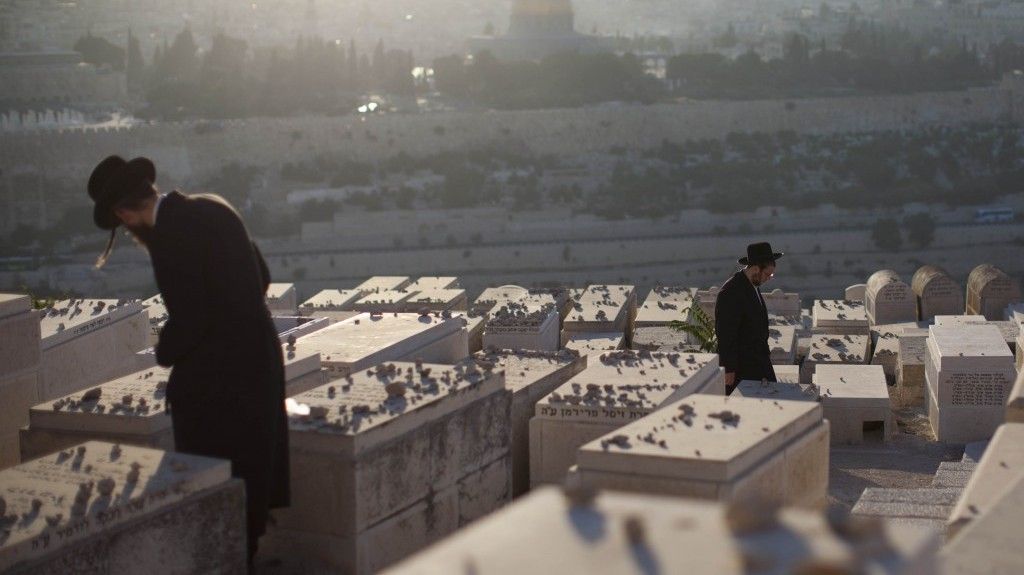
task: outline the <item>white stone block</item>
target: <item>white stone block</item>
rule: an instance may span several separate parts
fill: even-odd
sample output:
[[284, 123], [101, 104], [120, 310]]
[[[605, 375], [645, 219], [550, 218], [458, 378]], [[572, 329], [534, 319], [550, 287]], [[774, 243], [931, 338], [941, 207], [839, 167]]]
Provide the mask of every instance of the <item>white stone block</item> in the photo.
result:
[[366, 295], [373, 293], [378, 293], [384, 291], [401, 290], [407, 288], [412, 282], [410, 278], [406, 276], [374, 276], [354, 288], [356, 290]]
[[293, 283], [271, 283], [268, 288], [266, 295], [266, 299], [268, 308], [272, 313], [281, 313], [293, 315], [297, 313], [298, 303], [297, 291]]
[[515, 302], [506, 302], [492, 310], [491, 316], [487, 320], [483, 335], [483, 346], [501, 349], [516, 349], [546, 351], [557, 351], [559, 347], [559, 327], [560, 319], [554, 304], [544, 299], [526, 298]]
[[729, 397], [755, 399], [762, 399], [817, 402], [819, 398], [817, 386], [810, 384], [801, 384], [797, 382], [768, 382], [744, 380], [739, 382]]
[[159, 334], [163, 327], [169, 317], [163, 300], [161, 295], [157, 294], [141, 302], [143, 307], [146, 311], [149, 318], [150, 328], [150, 333], [148, 342], [150, 346], [155, 346], [158, 341]]
[[997, 573], [1024, 573], [1024, 555], [1021, 551], [1020, 526], [1024, 521], [1021, 511], [1024, 507], [1024, 478], [1021, 478], [998, 494], [996, 502], [992, 509], [969, 524], [943, 548], [940, 558], [943, 573], [951, 575], [985, 575]]
[[637, 313], [636, 324], [637, 328], [659, 326], [665, 326], [674, 321], [681, 321], [685, 322], [689, 320], [688, 308], [692, 305], [696, 288], [675, 286], [669, 287], [658, 286], [653, 289], [639, 308]]
[[902, 322], [914, 322], [918, 321], [917, 301], [909, 285], [902, 281], [896, 272], [889, 270], [882, 270], [872, 274], [868, 281], [864, 300], [865, 308], [870, 325], [890, 324]]
[[426, 276], [419, 278], [407, 288], [414, 291], [421, 290], [441, 290], [456, 289], [460, 288], [460, 283], [457, 277]]
[[563, 324], [563, 329], [567, 332], [602, 333], [618, 332], [629, 338], [633, 330], [637, 309], [636, 287], [629, 285], [594, 285], [587, 288], [577, 301]]
[[784, 292], [780, 289], [776, 289], [762, 294], [768, 314], [786, 317], [799, 318], [801, 314], [800, 294], [796, 293], [790, 293]]
[[996, 505], [999, 494], [1024, 477], [1024, 423], [1006, 423], [998, 428], [985, 450], [949, 519], [947, 526], [947, 534], [950, 539], [955, 538], [959, 531], [976, 519], [992, 512]]
[[919, 318], [924, 321], [931, 321], [936, 315], [960, 315], [964, 313], [965, 307], [965, 299], [963, 287], [949, 276], [946, 271], [935, 266], [926, 265], [918, 269], [912, 280], [911, 285], [918, 303]]
[[768, 342], [771, 355], [771, 363], [781, 365], [794, 364], [796, 359], [797, 349], [797, 343], [796, 330], [794, 327], [782, 326], [769, 327], [769, 335]]
[[301, 314], [308, 315], [318, 311], [353, 311], [355, 302], [364, 297], [364, 293], [356, 289], [347, 290], [330, 289], [321, 291], [301, 304], [299, 310]]
[[848, 335], [867, 335], [869, 331], [869, 322], [864, 304], [859, 302], [847, 300], [815, 300], [812, 310], [812, 316], [813, 320], [812, 329], [814, 333], [822, 333]]
[[598, 354], [609, 351], [623, 349], [625, 346], [625, 337], [618, 332], [604, 333], [562, 332], [562, 347], [584, 355], [591, 354]]
[[854, 365], [867, 363], [870, 340], [869, 335], [853, 335], [819, 334], [813, 336], [810, 340], [807, 356], [801, 366], [801, 383], [811, 383], [813, 374], [817, 365], [828, 364], [850, 364]]
[[888, 441], [896, 431], [885, 375], [881, 365], [817, 365], [812, 381], [818, 388], [825, 416], [831, 423], [831, 442], [835, 444], [860, 444], [872, 438], [876, 441]]

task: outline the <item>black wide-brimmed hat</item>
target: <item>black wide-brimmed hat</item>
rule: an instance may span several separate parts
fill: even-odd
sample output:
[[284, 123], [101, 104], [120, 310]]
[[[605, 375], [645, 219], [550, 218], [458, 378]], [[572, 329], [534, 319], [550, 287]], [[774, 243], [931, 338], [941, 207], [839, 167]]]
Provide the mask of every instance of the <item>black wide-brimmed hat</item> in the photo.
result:
[[113, 231], [120, 223], [112, 208], [120, 201], [151, 187], [156, 181], [156, 169], [152, 161], [144, 157], [138, 157], [128, 161], [117, 155], [113, 155], [106, 158], [95, 167], [88, 181], [88, 193], [94, 204], [93, 221], [99, 228]]
[[776, 261], [785, 254], [781, 252], [774, 252], [770, 244], [766, 242], [748, 244], [746, 257], [739, 258], [738, 262], [742, 265], [758, 265]]

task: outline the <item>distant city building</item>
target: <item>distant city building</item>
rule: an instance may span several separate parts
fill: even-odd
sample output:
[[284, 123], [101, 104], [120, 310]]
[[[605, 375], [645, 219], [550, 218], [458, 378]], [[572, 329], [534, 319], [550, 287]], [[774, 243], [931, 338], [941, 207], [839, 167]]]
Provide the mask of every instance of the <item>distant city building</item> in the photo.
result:
[[504, 60], [540, 60], [547, 56], [562, 52], [592, 53], [611, 50], [603, 38], [576, 33], [574, 26], [574, 13], [570, 0], [516, 0], [512, 8], [508, 34], [496, 37], [473, 37], [468, 42], [469, 51], [474, 54], [487, 51]]

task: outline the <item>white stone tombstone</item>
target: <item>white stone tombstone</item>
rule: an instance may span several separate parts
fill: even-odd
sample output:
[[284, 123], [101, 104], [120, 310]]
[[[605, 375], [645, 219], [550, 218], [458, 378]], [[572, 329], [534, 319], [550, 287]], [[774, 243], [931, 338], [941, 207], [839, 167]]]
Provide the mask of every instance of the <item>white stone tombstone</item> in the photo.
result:
[[880, 365], [818, 365], [813, 377], [813, 383], [817, 386], [826, 418], [831, 422], [831, 442], [835, 444], [860, 444], [872, 438], [878, 441], [888, 441], [896, 432], [895, 422], [892, 414], [885, 375]]
[[899, 338], [898, 367], [896, 379], [896, 384], [901, 406], [926, 406], [925, 399], [926, 382], [925, 369], [928, 333], [928, 329], [909, 329], [905, 328]]
[[[330, 319], [325, 317], [317, 318], [311, 318], [303, 316], [298, 316], [295, 327], [287, 327], [278, 333], [279, 340], [283, 343], [287, 343], [290, 339], [296, 339], [328, 327], [332, 323]], [[275, 325], [279, 320], [286, 319], [280, 317], [274, 317]], [[286, 322], [285, 326], [289, 325]]]
[[[172, 422], [166, 410], [166, 388], [171, 370], [160, 366], [152, 366], [126, 376], [120, 377], [76, 393], [34, 406], [29, 410], [27, 426], [20, 431], [22, 459], [28, 460], [89, 440], [101, 440], [168, 450], [174, 450]], [[297, 355], [292, 351], [285, 350], [285, 374], [286, 396], [292, 396], [323, 384], [325, 377], [321, 369], [319, 354]]]
[[433, 290], [456, 289], [460, 288], [460, 283], [457, 277], [428, 276], [424, 277], [420, 277], [407, 288], [412, 291]]
[[530, 485], [561, 482], [575, 461], [577, 449], [584, 444], [645, 415], [674, 400], [697, 393], [724, 395], [724, 375], [719, 367], [717, 354], [686, 354], [623, 350], [590, 354], [586, 369], [537, 403], [535, 416], [530, 422]]
[[815, 402], [819, 401], [818, 389], [815, 385], [792, 382], [769, 382], [745, 380], [739, 382], [729, 397], [755, 399], [764, 399], [794, 401], [808, 401]]
[[631, 348], [635, 350], [660, 351], [667, 352], [674, 351], [678, 352], [694, 350], [698, 347], [694, 342], [694, 338], [687, 333], [665, 326], [651, 326], [649, 327], [637, 327], [633, 335]]
[[563, 342], [562, 347], [584, 355], [593, 354], [599, 354], [608, 351], [623, 349], [625, 346], [625, 337], [617, 332], [605, 333], [563, 332]]
[[1002, 319], [1003, 312], [1008, 305], [1022, 301], [1021, 289], [1019, 283], [1000, 269], [990, 264], [982, 264], [973, 269], [968, 278], [965, 312], [970, 315], [981, 315], [994, 321]]
[[844, 295], [845, 300], [864, 303], [865, 293], [867, 288], [867, 284], [855, 284], [845, 288]]
[[431, 311], [455, 310], [460, 311], [467, 311], [469, 306], [466, 291], [462, 289], [434, 288], [421, 289], [406, 301], [402, 311], [419, 312], [425, 309]]
[[808, 354], [801, 366], [800, 383], [811, 383], [816, 366], [824, 364], [867, 364], [870, 341], [869, 335], [847, 335], [819, 334], [811, 337]]
[[353, 310], [360, 312], [374, 312], [395, 313], [406, 310], [407, 302], [419, 292], [402, 289], [400, 290], [384, 290], [370, 293], [357, 301], [353, 304]]
[[374, 276], [354, 288], [352, 288], [366, 295], [383, 291], [403, 290], [413, 283], [410, 278], [406, 276]]
[[906, 322], [904, 323], [876, 325], [871, 328], [872, 351], [871, 364], [882, 366], [886, 376], [887, 383], [895, 386], [899, 365], [899, 339], [905, 329], [913, 329], [926, 328], [927, 324], [920, 322]]
[[785, 326], [776, 326], [774, 327], [769, 327], [769, 334], [768, 343], [770, 351], [772, 364], [787, 365], [795, 363], [797, 350], [797, 345], [796, 328]]
[[161, 295], [157, 294], [141, 302], [148, 315], [150, 327], [148, 342], [148, 346], [156, 346], [160, 332], [169, 317]]
[[511, 495], [511, 426], [508, 416], [511, 400], [502, 371], [482, 369], [473, 361], [455, 365], [391, 363], [329, 382], [289, 401], [292, 506], [274, 513], [278, 523], [264, 539], [268, 549], [314, 557], [348, 574], [372, 574], [501, 506]]
[[[486, 288], [476, 299], [471, 307], [471, 311], [476, 314], [481, 315], [488, 314], [500, 306], [510, 303], [518, 303], [530, 296], [529, 290], [523, 287], [512, 285]], [[551, 302], [554, 303], [554, 298], [551, 298]]]
[[875, 273], [868, 279], [864, 302], [867, 316], [870, 326], [903, 322], [914, 322], [918, 320], [917, 303], [909, 285], [902, 281], [897, 273], [891, 270], [882, 270]]
[[911, 285], [918, 303], [919, 318], [924, 321], [929, 321], [937, 315], [962, 315], [965, 310], [965, 300], [963, 288], [943, 269], [936, 266], [926, 265], [918, 269], [914, 274]]
[[557, 351], [559, 347], [559, 328], [560, 318], [553, 302], [546, 298], [535, 298], [527, 296], [517, 301], [506, 302], [492, 310], [484, 328], [483, 339], [483, 346], [500, 349], [550, 351]]
[[266, 298], [268, 309], [273, 313], [281, 313], [293, 315], [297, 313], [298, 303], [296, 288], [293, 283], [271, 283], [266, 293]]
[[505, 387], [513, 394], [510, 414], [511, 428], [513, 496], [518, 496], [526, 492], [530, 487], [529, 458], [529, 421], [534, 415], [536, 402], [562, 385], [585, 368], [587, 364], [587, 357], [565, 350], [555, 352], [543, 351], [488, 350], [474, 355], [479, 367], [490, 363], [494, 369], [505, 371]]
[[452, 318], [461, 318], [466, 321], [466, 325], [469, 353], [474, 353], [483, 349], [483, 338], [486, 321], [486, 318], [481, 316], [474, 316], [464, 313], [452, 313]]
[[354, 303], [363, 297], [363, 292], [355, 289], [347, 290], [329, 289], [321, 291], [301, 304], [299, 311], [304, 315], [311, 315], [316, 312], [321, 311], [353, 311]]
[[587, 287], [562, 325], [565, 332], [604, 333], [616, 332], [621, 333], [628, 339], [632, 333], [637, 309], [636, 291], [633, 285], [595, 285]]
[[969, 524], [943, 548], [940, 558], [944, 573], [962, 575], [970, 574], [983, 575], [994, 573], [1024, 573], [1024, 555], [1020, 547], [1021, 539], [1019, 527], [1024, 521], [1021, 511], [1024, 507], [1024, 477], [1020, 479], [996, 495], [997, 499], [991, 510]]
[[78, 391], [92, 385], [129, 373], [135, 366], [135, 353], [148, 347], [150, 328], [148, 317], [139, 301], [78, 299], [56, 302], [53, 307], [43, 310], [40, 326], [42, 353], [37, 401], [46, 401]]
[[775, 372], [777, 382], [784, 383], [800, 383], [799, 379], [800, 375], [800, 366], [796, 365], [773, 365], [773, 369]]
[[694, 288], [674, 286], [661, 286], [653, 288], [638, 310], [636, 320], [636, 328], [665, 326], [674, 321], [681, 321], [685, 322], [689, 320], [688, 308], [692, 305], [694, 292], [698, 291]]
[[[827, 518], [823, 512], [788, 508], [777, 514], [739, 503], [730, 508], [718, 502], [605, 491], [594, 496], [547, 487], [534, 491], [518, 501], [389, 570], [385, 575], [418, 575], [467, 572], [482, 575], [515, 575], [527, 573], [556, 573], [563, 575], [675, 574], [708, 575], [751, 573], [830, 573], [855, 572], [904, 574], [936, 573], [937, 534], [925, 528], [893, 522]], [[765, 567], [744, 571], [750, 564]], [[858, 533], [870, 534], [860, 539]]]
[[998, 328], [1008, 346], [1014, 351], [1016, 347], [1016, 341], [1021, 332], [1019, 323], [1011, 321], [991, 321], [980, 315], [940, 316], [935, 316], [935, 325], [940, 326], [975, 325], [989, 325]]
[[41, 355], [40, 348], [40, 323], [38, 313], [32, 311], [29, 296], [14, 294], [0, 294], [0, 470], [20, 462], [19, 429], [28, 423], [28, 409], [37, 401], [38, 387], [38, 372]]
[[986, 448], [950, 516], [947, 525], [947, 535], [951, 540], [967, 525], [976, 519], [992, 511], [999, 494], [1017, 481], [1024, 479], [1024, 423], [1005, 423], [998, 428]]
[[801, 314], [800, 294], [796, 293], [790, 293], [784, 292], [780, 289], [776, 289], [762, 294], [768, 313], [772, 315], [776, 315], [784, 317], [799, 318]]
[[819, 333], [847, 335], [867, 335], [869, 331], [869, 323], [865, 307], [863, 303], [847, 300], [815, 300], [812, 310], [813, 323], [812, 328], [813, 333]]
[[7, 573], [100, 573], [104, 572], [141, 573], [244, 573], [247, 562], [244, 483], [231, 477], [230, 461], [166, 452], [153, 449], [91, 441], [0, 472], [0, 498], [6, 517], [17, 519], [5, 526], [6, 535], [0, 541], [0, 571]]
[[787, 401], [695, 395], [667, 405], [662, 409], [586, 444], [579, 449], [577, 460], [579, 480], [584, 487], [727, 501], [755, 496], [785, 504], [813, 507], [824, 505], [827, 497], [829, 449], [829, 425], [822, 417], [822, 407], [814, 401]]
[[296, 345], [298, 355], [318, 354], [329, 377], [341, 377], [372, 366], [384, 361], [421, 360], [434, 363], [454, 363], [468, 357], [468, 335], [465, 318], [445, 318], [432, 315], [408, 314], [368, 314], [364, 313], [298, 339]]
[[694, 300], [702, 311], [710, 318], [715, 318], [715, 313], [718, 294], [721, 288], [717, 286], [713, 286], [705, 290], [698, 290], [694, 295]]
[[928, 414], [932, 429], [939, 441], [965, 443], [989, 438], [1005, 418], [1005, 404], [1016, 374], [1013, 357], [998, 329], [989, 325], [964, 325], [960, 326], [932, 326], [927, 343], [926, 364], [926, 377], [928, 393]]

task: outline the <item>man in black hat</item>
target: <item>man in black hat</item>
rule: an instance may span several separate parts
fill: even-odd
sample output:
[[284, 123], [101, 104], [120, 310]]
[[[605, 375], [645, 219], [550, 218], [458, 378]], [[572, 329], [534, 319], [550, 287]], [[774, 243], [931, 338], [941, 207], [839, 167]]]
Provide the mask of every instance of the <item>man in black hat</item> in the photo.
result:
[[759, 288], [774, 276], [776, 261], [784, 255], [773, 251], [769, 243], [757, 243], [747, 246], [747, 256], [737, 260], [744, 267], [725, 283], [718, 294], [715, 310], [715, 321], [720, 362], [725, 371], [727, 395], [731, 393], [740, 380], [776, 381], [776, 377], [770, 358], [770, 350], [767, 342], [769, 335], [768, 315], [765, 302]]
[[107, 247], [96, 266], [103, 266], [112, 249], [117, 227], [123, 224], [149, 252], [157, 284], [169, 315], [156, 346], [157, 363], [172, 368], [166, 392], [166, 402], [172, 418], [176, 451], [229, 459], [235, 476], [242, 478], [246, 485], [249, 558], [251, 562], [266, 524], [269, 509], [289, 505], [288, 438], [282, 349], [264, 298], [270, 279], [266, 265], [237, 212], [222, 197], [211, 195], [160, 194], [154, 184], [157, 175], [153, 163], [144, 157], [128, 161], [113, 155], [100, 162], [88, 180], [88, 192], [94, 203], [94, 221], [99, 228], [112, 231]]

